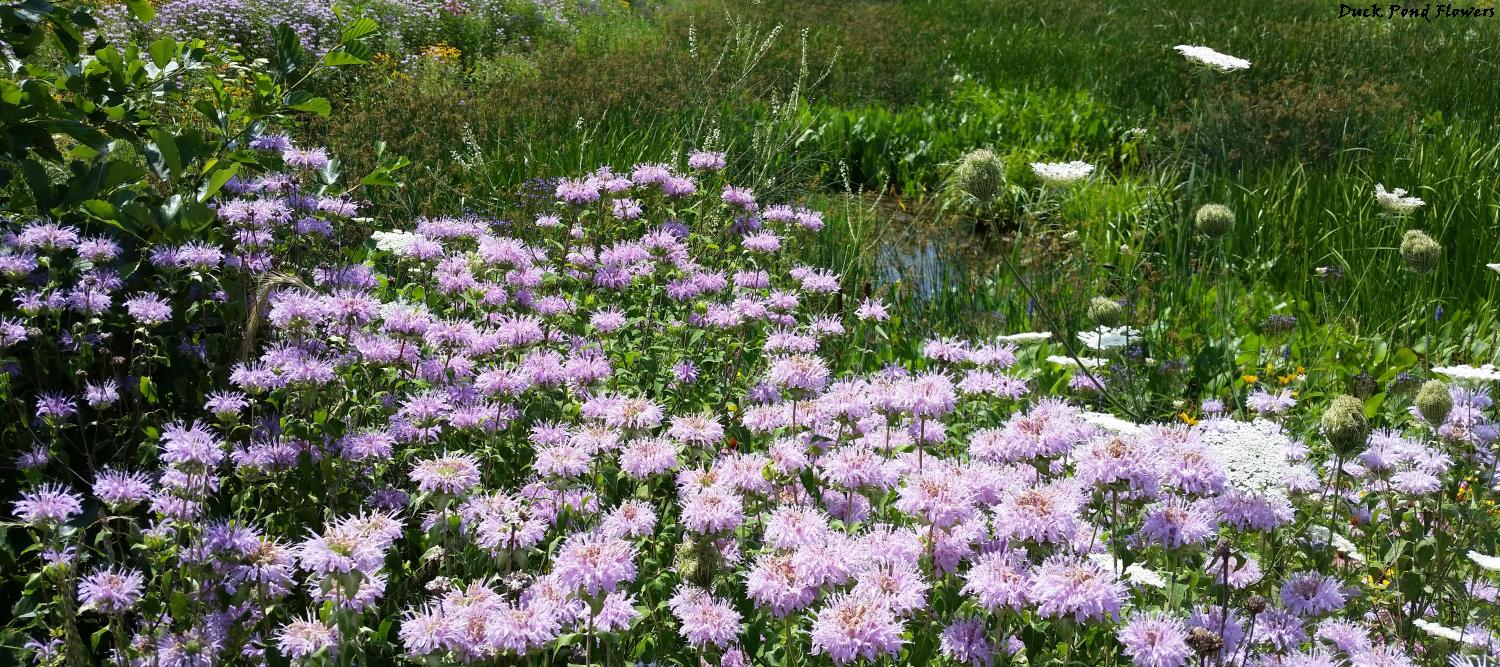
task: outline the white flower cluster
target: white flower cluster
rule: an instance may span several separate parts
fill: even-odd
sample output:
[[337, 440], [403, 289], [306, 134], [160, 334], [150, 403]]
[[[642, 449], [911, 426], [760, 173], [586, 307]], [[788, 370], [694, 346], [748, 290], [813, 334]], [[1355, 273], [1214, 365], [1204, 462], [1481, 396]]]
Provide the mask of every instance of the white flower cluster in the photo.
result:
[[1434, 367], [1431, 372], [1445, 375], [1455, 380], [1462, 381], [1482, 382], [1489, 381], [1500, 381], [1500, 371], [1492, 364], [1485, 364], [1477, 367], [1470, 365], [1461, 365]]
[[1105, 366], [1108, 362], [1104, 359], [1085, 357], [1079, 357], [1075, 362], [1074, 358], [1062, 355], [1049, 355], [1046, 360], [1051, 363], [1067, 367], [1078, 368], [1096, 369]]
[[1019, 345], [1023, 345], [1044, 342], [1050, 339], [1052, 335], [1050, 332], [1024, 332], [1009, 335], [999, 336], [996, 340], [1003, 343], [1009, 343]]
[[1063, 163], [1053, 163], [1035, 162], [1030, 165], [1035, 175], [1047, 185], [1052, 186], [1063, 186], [1073, 184], [1086, 178], [1093, 173], [1095, 167], [1088, 163], [1080, 161], [1074, 161]]
[[1405, 189], [1397, 188], [1388, 192], [1382, 184], [1377, 183], [1375, 191], [1375, 197], [1380, 206], [1392, 213], [1400, 215], [1407, 214], [1424, 205], [1425, 201], [1416, 197], [1408, 197]]
[[1248, 69], [1251, 65], [1250, 61], [1222, 53], [1208, 47], [1189, 45], [1179, 45], [1174, 48], [1191, 62], [1223, 72], [1242, 70]]
[[401, 231], [377, 231], [372, 234], [372, 239], [379, 250], [390, 252], [400, 255], [404, 255], [406, 250], [419, 238], [417, 234]]
[[1117, 327], [1106, 327], [1102, 326], [1092, 331], [1082, 332], [1077, 334], [1078, 339], [1089, 348], [1096, 350], [1106, 350], [1124, 347], [1131, 338], [1139, 338], [1139, 330], [1125, 326]]
[[1285, 500], [1287, 481], [1294, 468], [1287, 460], [1291, 452], [1291, 441], [1278, 424], [1269, 420], [1240, 421], [1218, 419], [1200, 423], [1200, 440], [1221, 465], [1230, 483], [1244, 490], [1270, 498]]

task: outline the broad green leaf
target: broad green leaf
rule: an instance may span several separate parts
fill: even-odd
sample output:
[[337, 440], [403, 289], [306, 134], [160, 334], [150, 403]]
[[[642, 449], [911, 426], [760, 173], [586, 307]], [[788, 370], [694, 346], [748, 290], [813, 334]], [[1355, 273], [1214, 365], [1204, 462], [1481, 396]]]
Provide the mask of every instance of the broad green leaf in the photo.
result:
[[153, 63], [159, 68], [165, 68], [173, 59], [176, 55], [179, 47], [177, 41], [171, 38], [163, 38], [152, 42], [149, 46], [149, 55]]

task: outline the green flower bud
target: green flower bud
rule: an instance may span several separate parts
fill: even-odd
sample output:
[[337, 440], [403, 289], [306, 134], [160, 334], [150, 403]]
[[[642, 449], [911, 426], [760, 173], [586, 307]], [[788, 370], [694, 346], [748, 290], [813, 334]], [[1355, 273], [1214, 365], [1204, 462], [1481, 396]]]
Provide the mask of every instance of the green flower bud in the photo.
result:
[[1087, 316], [1096, 326], [1105, 327], [1112, 327], [1119, 326], [1124, 317], [1123, 307], [1117, 301], [1104, 297], [1095, 297], [1090, 301], [1087, 311]]
[[1347, 454], [1363, 446], [1366, 442], [1370, 429], [1363, 413], [1363, 404], [1358, 398], [1345, 394], [1334, 398], [1323, 414], [1321, 422], [1324, 435], [1336, 451], [1341, 454]]
[[1235, 220], [1235, 213], [1226, 206], [1221, 204], [1206, 204], [1198, 209], [1196, 216], [1196, 224], [1200, 233], [1211, 239], [1216, 239], [1224, 237], [1232, 230]]
[[952, 175], [952, 185], [981, 205], [987, 205], [993, 202], [1003, 186], [1005, 180], [1004, 165], [1001, 159], [993, 152], [987, 149], [978, 149], [968, 153], [959, 161]]
[[1416, 396], [1416, 404], [1420, 413], [1429, 424], [1435, 427], [1443, 424], [1453, 407], [1453, 402], [1451, 394], [1447, 386], [1441, 381], [1434, 379], [1423, 384]]
[[1400, 253], [1408, 268], [1418, 274], [1428, 274], [1436, 268], [1441, 254], [1442, 247], [1427, 234], [1417, 230], [1410, 230], [1405, 233], [1400, 248]]

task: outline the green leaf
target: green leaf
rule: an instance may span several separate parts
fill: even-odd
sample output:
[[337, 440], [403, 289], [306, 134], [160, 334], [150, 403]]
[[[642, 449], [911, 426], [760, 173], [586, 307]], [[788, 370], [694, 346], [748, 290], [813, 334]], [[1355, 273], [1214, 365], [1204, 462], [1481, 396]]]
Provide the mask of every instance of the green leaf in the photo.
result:
[[331, 66], [340, 66], [368, 64], [368, 60], [356, 56], [352, 53], [344, 49], [340, 48], [328, 52], [323, 59], [323, 64]]
[[348, 43], [374, 33], [379, 29], [378, 24], [372, 19], [366, 17], [355, 21], [345, 28], [340, 37], [340, 43]]
[[132, 15], [139, 21], [143, 23], [148, 23], [155, 17], [155, 10], [148, 0], [125, 0], [125, 3]]
[[300, 37], [295, 30], [285, 23], [275, 27], [276, 63], [277, 71], [285, 78], [290, 78], [291, 75], [299, 70], [305, 58], [305, 52], [302, 46]]
[[149, 46], [148, 51], [152, 62], [159, 68], [164, 68], [171, 62], [178, 52], [179, 46], [175, 39], [169, 38], [163, 38], [152, 42]]
[[56, 203], [56, 197], [49, 177], [41, 163], [33, 159], [29, 159], [20, 163], [23, 177], [31, 191], [39, 210], [47, 211], [54, 207]]
[[361, 185], [376, 187], [397, 187], [401, 184], [390, 176], [395, 172], [408, 166], [411, 162], [403, 157], [398, 157], [379, 166], [373, 170], [361, 180]]
[[237, 173], [239, 167], [239, 163], [231, 163], [227, 166], [216, 170], [200, 190], [197, 196], [198, 202], [206, 202], [212, 197], [217, 194], [226, 182]]
[[148, 158], [152, 153], [153, 147], [160, 159], [165, 169], [158, 169], [159, 175], [165, 170], [164, 180], [175, 174], [180, 174], [182, 170], [180, 155], [174, 134], [161, 129], [154, 129], [149, 132], [153, 142], [147, 146]]
[[139, 386], [140, 392], [145, 400], [149, 403], [156, 404], [158, 399], [154, 382], [150, 377], [142, 376], [139, 382]]
[[293, 110], [313, 113], [326, 118], [331, 112], [331, 104], [326, 98], [318, 97], [312, 97], [300, 102], [288, 105], [288, 108]]

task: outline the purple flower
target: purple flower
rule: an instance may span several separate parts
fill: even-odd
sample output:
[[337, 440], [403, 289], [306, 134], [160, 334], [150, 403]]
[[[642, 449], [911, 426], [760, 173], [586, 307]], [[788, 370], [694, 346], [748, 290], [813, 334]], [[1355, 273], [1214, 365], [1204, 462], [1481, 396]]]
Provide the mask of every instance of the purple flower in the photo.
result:
[[975, 596], [981, 607], [991, 612], [1004, 608], [1020, 611], [1028, 601], [1029, 581], [1026, 574], [1029, 566], [1022, 551], [996, 551], [981, 556], [967, 574], [962, 593]]
[[1216, 534], [1218, 526], [1215, 515], [1204, 502], [1191, 502], [1175, 496], [1149, 506], [1146, 510], [1139, 535], [1150, 543], [1158, 544], [1169, 550], [1201, 544]]
[[972, 667], [988, 667], [994, 664], [995, 652], [989, 639], [986, 623], [983, 619], [964, 617], [954, 621], [943, 629], [940, 641], [941, 654], [954, 662]]
[[84, 608], [91, 608], [108, 615], [120, 614], [132, 608], [141, 597], [143, 585], [143, 578], [140, 572], [126, 569], [113, 569], [96, 572], [78, 583], [78, 599]]
[[669, 607], [680, 623], [679, 631], [690, 644], [701, 649], [709, 645], [727, 647], [736, 640], [742, 629], [741, 615], [729, 604], [716, 600], [705, 591], [691, 587], [683, 587], [669, 601]]
[[85, 400], [92, 408], [99, 409], [106, 408], [119, 400], [119, 385], [116, 380], [111, 379], [96, 383], [86, 383], [84, 395]]
[[567, 539], [559, 551], [554, 568], [554, 573], [562, 585], [570, 589], [579, 590], [591, 597], [615, 591], [620, 584], [632, 580], [636, 576], [635, 547], [625, 540], [606, 536], [599, 533], [579, 533]]
[[322, 148], [301, 149], [290, 147], [282, 150], [282, 157], [288, 167], [312, 170], [321, 170], [327, 167], [330, 161], [326, 149]]
[[1035, 569], [1028, 596], [1036, 605], [1038, 613], [1043, 617], [1054, 618], [1072, 617], [1077, 623], [1117, 617], [1124, 597], [1124, 590], [1117, 576], [1089, 560], [1074, 556], [1054, 555]]
[[827, 655], [836, 665], [844, 665], [859, 660], [876, 661], [885, 656], [895, 657], [899, 654], [902, 644], [903, 627], [894, 611], [881, 598], [852, 594], [837, 594], [830, 597], [827, 605], [817, 612], [811, 631], [812, 654]]
[[145, 500], [151, 490], [148, 478], [141, 472], [125, 472], [106, 469], [99, 472], [93, 487], [93, 493], [113, 509], [120, 510], [126, 509]]
[[723, 169], [726, 163], [726, 155], [722, 152], [717, 152], [700, 150], [694, 152], [689, 156], [688, 163], [689, 167], [696, 170], [705, 171], [715, 171]]
[[1291, 574], [1284, 582], [1280, 590], [1281, 599], [1290, 611], [1301, 616], [1317, 616], [1339, 610], [1344, 606], [1345, 596], [1340, 585], [1336, 579], [1310, 571]]
[[167, 301], [158, 296], [150, 294], [140, 294], [125, 301], [124, 305], [129, 315], [143, 325], [148, 327], [157, 325], [167, 321], [171, 318], [171, 308]]
[[78, 412], [76, 398], [60, 393], [41, 393], [36, 400], [36, 409], [35, 414], [38, 419], [50, 421], [64, 421]]
[[1118, 639], [1124, 647], [1124, 651], [1137, 667], [1182, 667], [1193, 653], [1186, 641], [1187, 632], [1184, 622], [1180, 619], [1167, 616], [1160, 611], [1136, 612], [1118, 632]]
[[20, 500], [14, 503], [14, 513], [22, 522], [34, 526], [48, 526], [65, 523], [82, 512], [82, 497], [67, 490], [60, 485], [49, 483], [35, 490], [23, 494]]
[[283, 656], [296, 660], [309, 657], [326, 648], [331, 652], [338, 647], [338, 632], [335, 628], [325, 624], [314, 617], [310, 616], [289, 622], [278, 631], [277, 646]]
[[478, 459], [468, 453], [458, 453], [421, 461], [412, 468], [411, 477], [418, 485], [419, 490], [425, 492], [436, 492], [454, 495], [461, 495], [479, 483], [481, 476]]

